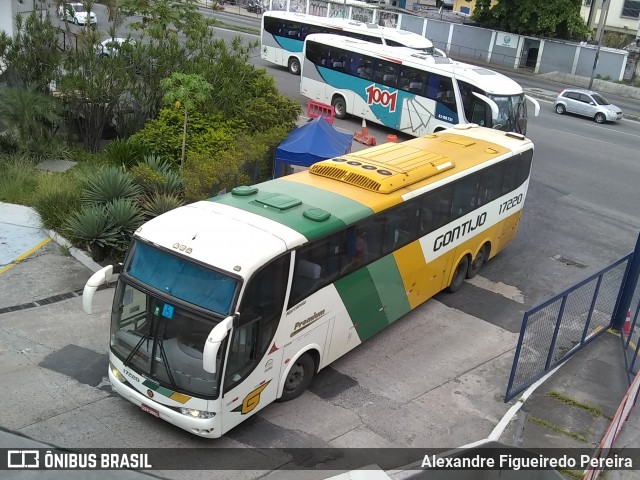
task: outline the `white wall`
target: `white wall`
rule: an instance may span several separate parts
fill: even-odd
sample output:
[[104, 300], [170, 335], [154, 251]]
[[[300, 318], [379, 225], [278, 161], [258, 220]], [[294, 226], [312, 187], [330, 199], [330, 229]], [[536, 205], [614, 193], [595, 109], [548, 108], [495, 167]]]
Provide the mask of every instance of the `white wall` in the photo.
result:
[[8, 35], [13, 36], [14, 32], [14, 21], [15, 13], [17, 10], [17, 0], [0, 0], [0, 31], [5, 31]]

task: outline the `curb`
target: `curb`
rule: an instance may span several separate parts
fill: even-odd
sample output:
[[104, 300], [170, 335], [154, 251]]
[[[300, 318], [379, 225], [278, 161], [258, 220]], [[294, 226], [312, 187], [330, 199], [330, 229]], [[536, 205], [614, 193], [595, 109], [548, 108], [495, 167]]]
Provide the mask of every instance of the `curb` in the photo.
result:
[[94, 261], [92, 259], [86, 252], [75, 247], [65, 238], [53, 230], [45, 230], [48, 236], [55, 242], [62, 247], [68, 249], [72, 257], [73, 257], [90, 270], [95, 273], [96, 272], [103, 268], [103, 267]]

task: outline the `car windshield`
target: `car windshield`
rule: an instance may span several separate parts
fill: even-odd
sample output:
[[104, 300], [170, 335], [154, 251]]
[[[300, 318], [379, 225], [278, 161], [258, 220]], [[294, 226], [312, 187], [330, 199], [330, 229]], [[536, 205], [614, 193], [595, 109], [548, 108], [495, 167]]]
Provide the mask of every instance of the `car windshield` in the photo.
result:
[[73, 7], [76, 12], [78, 12], [83, 13], [81, 12], [86, 12], [86, 10], [82, 4], [74, 4]]
[[610, 105], [610, 103], [603, 97], [599, 94], [593, 94], [592, 97], [597, 104], [600, 105]]
[[[112, 352], [123, 361], [124, 365], [142, 374], [151, 381], [165, 387], [164, 391], [178, 391], [203, 397], [217, 397], [220, 383], [217, 375], [206, 372], [203, 367], [203, 349], [209, 334], [215, 325], [216, 321], [181, 307], [170, 300], [159, 295], [151, 295], [127, 283], [127, 278], [121, 277], [117, 287], [112, 311], [110, 344]], [[221, 372], [222, 347], [219, 351], [216, 371]], [[150, 387], [144, 380], [143, 387]]]

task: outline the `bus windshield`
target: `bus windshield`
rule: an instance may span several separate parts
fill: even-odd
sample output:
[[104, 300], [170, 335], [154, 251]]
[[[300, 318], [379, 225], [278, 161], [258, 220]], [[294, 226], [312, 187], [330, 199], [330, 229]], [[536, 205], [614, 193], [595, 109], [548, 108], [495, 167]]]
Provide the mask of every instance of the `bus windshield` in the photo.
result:
[[224, 274], [195, 264], [184, 260], [179, 256], [173, 255], [138, 241], [134, 245], [125, 268], [127, 274], [145, 284], [163, 293], [208, 310], [220, 317], [226, 317], [230, 312], [238, 281]]
[[[121, 279], [115, 295], [112, 313], [110, 345], [114, 354], [123, 360], [124, 364], [159, 384], [172, 389], [203, 397], [217, 397], [219, 386], [218, 375], [206, 372], [203, 368], [202, 352], [209, 333], [215, 325], [214, 321], [193, 313], [157, 296], [148, 294]], [[218, 357], [217, 373], [221, 371], [221, 347]]]
[[498, 116], [492, 118], [492, 128], [500, 130], [525, 134], [526, 130], [526, 101], [523, 93], [515, 95], [495, 95], [487, 94], [487, 97], [494, 101], [498, 106], [499, 112]]

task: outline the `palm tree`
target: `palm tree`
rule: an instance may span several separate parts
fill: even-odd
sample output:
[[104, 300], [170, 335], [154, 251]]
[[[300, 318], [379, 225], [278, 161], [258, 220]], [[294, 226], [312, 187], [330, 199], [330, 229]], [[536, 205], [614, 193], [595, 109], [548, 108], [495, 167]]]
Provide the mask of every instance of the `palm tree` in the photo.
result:
[[28, 149], [30, 145], [49, 139], [53, 128], [61, 123], [61, 105], [54, 97], [31, 89], [19, 88], [7, 88], [0, 91], [0, 126], [5, 129], [15, 129], [20, 150], [24, 151]]
[[197, 74], [186, 74], [175, 72], [170, 77], [165, 79], [161, 82], [161, 86], [164, 91], [163, 102], [168, 105], [175, 105], [175, 107], [184, 109], [183, 135], [181, 161], [181, 169], [184, 164], [188, 116], [188, 112], [205, 102], [213, 89], [213, 86], [206, 81], [205, 78]]

